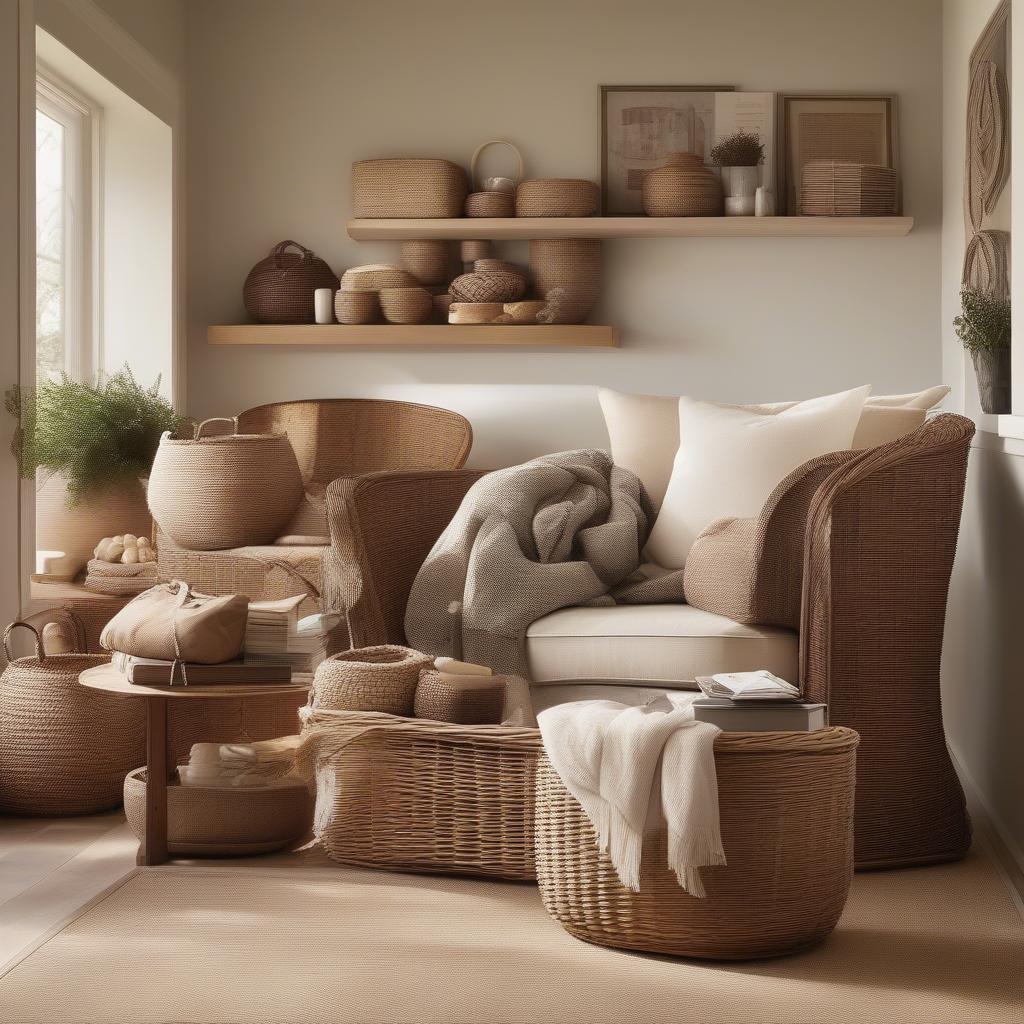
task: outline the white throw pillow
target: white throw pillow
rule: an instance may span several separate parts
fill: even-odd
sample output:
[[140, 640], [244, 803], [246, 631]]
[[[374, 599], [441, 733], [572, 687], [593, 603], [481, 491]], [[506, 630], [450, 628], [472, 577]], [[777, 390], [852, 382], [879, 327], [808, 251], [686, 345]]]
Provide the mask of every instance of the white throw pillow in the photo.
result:
[[870, 387], [865, 386], [848, 391], [801, 402], [781, 411], [767, 412], [703, 402], [685, 397], [678, 399], [679, 433], [686, 440], [678, 449], [663, 503], [645, 550], [645, 559], [666, 568], [681, 568], [696, 537], [712, 522], [723, 517], [748, 517], [757, 515], [775, 486], [802, 463], [826, 453], [850, 448]]
[[[611, 453], [616, 464], [630, 470], [640, 478], [657, 508], [665, 497], [674, 459], [680, 443], [678, 409], [678, 397], [622, 393], [601, 387], [599, 397], [609, 437]], [[917, 393], [891, 396], [871, 396], [866, 402], [851, 447], [858, 450], [887, 443], [914, 430], [924, 422], [927, 412], [939, 404], [949, 393], [949, 386], [936, 386]], [[782, 402], [744, 408], [773, 413], [791, 408], [795, 402]]]

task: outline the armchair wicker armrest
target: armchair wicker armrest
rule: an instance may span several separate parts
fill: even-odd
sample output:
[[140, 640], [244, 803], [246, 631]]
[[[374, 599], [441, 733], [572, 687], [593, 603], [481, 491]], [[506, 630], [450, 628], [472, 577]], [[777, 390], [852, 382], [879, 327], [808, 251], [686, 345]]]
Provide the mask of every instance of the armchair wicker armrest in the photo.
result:
[[389, 643], [405, 643], [404, 614], [413, 580], [425, 557], [454, 514], [467, 490], [483, 473], [467, 470], [379, 472], [335, 480], [327, 488], [326, 501], [331, 543], [324, 574], [325, 604], [346, 610], [352, 647]]

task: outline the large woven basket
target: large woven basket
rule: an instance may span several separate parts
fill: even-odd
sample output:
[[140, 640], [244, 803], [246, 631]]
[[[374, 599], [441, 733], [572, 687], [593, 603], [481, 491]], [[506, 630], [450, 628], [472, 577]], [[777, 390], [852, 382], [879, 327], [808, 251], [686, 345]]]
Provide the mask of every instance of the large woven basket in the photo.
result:
[[71, 653], [46, 655], [38, 631], [27, 623], [14, 623], [4, 633], [3, 646], [9, 660], [9, 637], [14, 626], [22, 625], [36, 635], [36, 655], [10, 661], [0, 680], [0, 812], [28, 816], [62, 816], [98, 813], [120, 805], [123, 776], [145, 759], [145, 710], [142, 701], [126, 700], [80, 687], [78, 680], [83, 671], [109, 662], [109, 656]]
[[324, 660], [318, 668], [309, 701], [313, 708], [350, 711], [379, 712], [397, 715], [410, 715], [413, 711], [415, 694], [420, 672], [432, 664], [431, 656], [397, 645], [380, 645], [338, 653]]
[[541, 239], [529, 241], [530, 266], [538, 294], [547, 300], [548, 306], [538, 318], [542, 323], [581, 323], [587, 318], [600, 293], [602, 258], [602, 242], [597, 239]]
[[464, 726], [376, 714], [321, 711], [310, 708], [303, 711], [305, 742], [300, 752], [300, 764], [318, 782], [314, 831], [333, 860], [389, 870], [471, 875], [516, 880], [535, 879], [533, 814], [536, 764], [543, 749], [538, 729], [497, 726]]
[[423, 158], [400, 158], [396, 159], [374, 159], [355, 162], [352, 167], [352, 191], [353, 213], [356, 218], [461, 218], [468, 189], [468, 178], [464, 169], [446, 160]]
[[206, 420], [198, 426], [194, 439], [174, 439], [167, 432], [162, 436], [151, 472], [148, 496], [151, 511], [161, 530], [183, 547], [194, 550], [212, 550], [271, 543], [280, 536], [303, 499], [302, 481], [294, 452], [286, 434], [237, 434], [203, 437], [204, 426], [216, 420]]
[[836, 728], [806, 733], [722, 733], [715, 746], [722, 835], [728, 866], [703, 869], [707, 897], [700, 900], [685, 893], [666, 864], [666, 835], [664, 830], [645, 839], [641, 868], [641, 892], [633, 893], [620, 883], [608, 857], [597, 849], [595, 832], [578, 803], [571, 797], [546, 759], [539, 765], [537, 787], [537, 871], [542, 899], [549, 914], [575, 936], [597, 944], [681, 956], [723, 959], [744, 959], [778, 955], [818, 942], [833, 929], [844, 907], [852, 875], [856, 732]]
[[290, 239], [277, 244], [270, 254], [253, 267], [245, 281], [243, 295], [246, 310], [253, 319], [262, 323], [314, 323], [314, 290], [320, 288], [338, 289], [339, 280], [327, 263], [309, 250]]

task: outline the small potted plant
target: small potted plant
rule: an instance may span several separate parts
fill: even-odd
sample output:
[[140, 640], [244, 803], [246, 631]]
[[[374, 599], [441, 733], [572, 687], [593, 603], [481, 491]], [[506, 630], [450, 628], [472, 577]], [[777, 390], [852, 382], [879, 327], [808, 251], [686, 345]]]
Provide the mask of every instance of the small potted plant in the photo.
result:
[[6, 408], [20, 421], [14, 447], [24, 477], [37, 479], [36, 524], [37, 572], [43, 578], [61, 580], [73, 578], [91, 556], [94, 547], [102, 537], [128, 533], [148, 536], [152, 527], [142, 480], [148, 475], [163, 431], [175, 431], [183, 421], [159, 392], [159, 379], [150, 389], [142, 389], [127, 368], [92, 385], [80, 383], [62, 375], [59, 379], [42, 381], [33, 392], [14, 388], [6, 393]]
[[1010, 364], [1011, 308], [1010, 300], [977, 290], [964, 288], [961, 292], [962, 313], [953, 320], [956, 333], [966, 351], [970, 353], [974, 365], [982, 411], [991, 414], [1010, 413]]
[[[764, 160], [764, 146], [756, 133], [739, 131], [721, 140], [710, 150], [711, 161], [721, 168], [722, 182], [726, 201], [726, 214], [742, 212], [746, 216], [754, 213], [754, 197], [759, 184], [760, 166]], [[727, 201], [731, 198], [744, 201], [732, 204]]]

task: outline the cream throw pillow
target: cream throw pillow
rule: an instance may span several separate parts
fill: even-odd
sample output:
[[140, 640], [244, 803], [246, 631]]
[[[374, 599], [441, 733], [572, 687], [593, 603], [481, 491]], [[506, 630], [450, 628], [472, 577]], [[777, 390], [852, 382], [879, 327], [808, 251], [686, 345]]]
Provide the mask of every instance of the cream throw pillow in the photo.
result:
[[[635, 473], [641, 480], [655, 505], [660, 506], [665, 494], [680, 441], [677, 397], [622, 393], [602, 388], [599, 397], [609, 436], [611, 452], [615, 463]], [[941, 402], [951, 390], [946, 386], [937, 386], [913, 394], [869, 397], [865, 405], [851, 447], [858, 450], [887, 443], [914, 430], [924, 422], [927, 412]], [[773, 413], [793, 407], [793, 401], [741, 408]]]
[[865, 386], [848, 391], [801, 402], [774, 413], [703, 402], [685, 397], [678, 399], [679, 432], [687, 442], [679, 446], [662, 506], [645, 549], [645, 560], [666, 568], [682, 568], [694, 540], [712, 522], [723, 517], [748, 517], [757, 515], [774, 487], [787, 475], [808, 460], [827, 453], [850, 448], [870, 387]]

